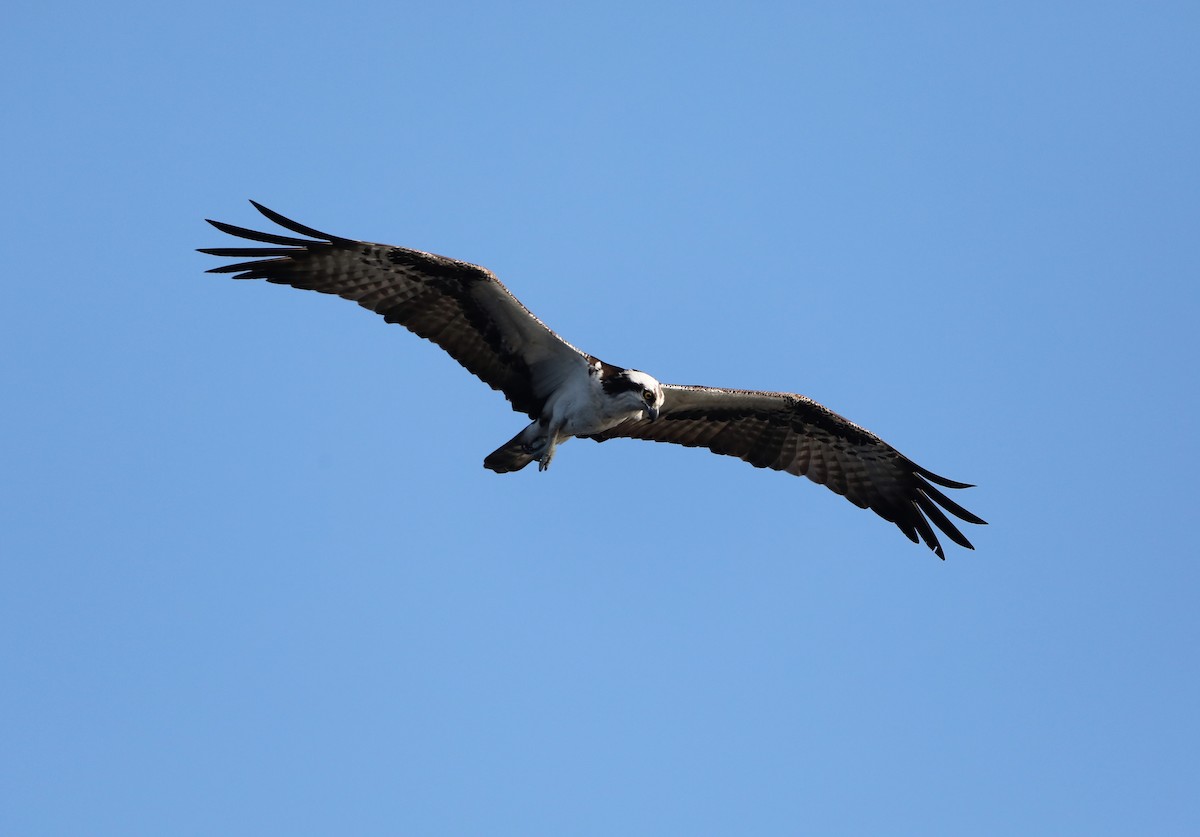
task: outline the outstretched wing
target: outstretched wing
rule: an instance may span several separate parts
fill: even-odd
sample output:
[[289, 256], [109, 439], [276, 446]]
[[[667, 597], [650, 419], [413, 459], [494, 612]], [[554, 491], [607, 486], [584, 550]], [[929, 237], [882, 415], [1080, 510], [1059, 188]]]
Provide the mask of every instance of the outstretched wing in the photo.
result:
[[308, 228], [252, 201], [261, 213], [284, 228], [315, 240], [254, 231], [209, 219], [215, 228], [236, 237], [278, 246], [202, 248], [200, 252], [218, 256], [253, 259], [210, 269], [209, 273], [234, 273], [238, 279], [257, 279], [340, 296], [356, 302], [442, 347], [470, 372], [507, 397], [514, 409], [536, 419], [545, 400], [576, 365], [585, 365], [590, 359], [537, 320], [488, 270], [469, 263], [405, 248], [346, 239]]
[[913, 542], [924, 541], [941, 559], [945, 557], [933, 525], [961, 547], [974, 548], [942, 509], [964, 521], [980, 525], [986, 522], [962, 508], [930, 483], [953, 489], [972, 487], [943, 478], [913, 463], [881, 439], [808, 398], [794, 394], [664, 385], [665, 402], [656, 421], [629, 421], [593, 438], [629, 437], [706, 448], [717, 454], [736, 456], [757, 467], [774, 469], [805, 476], [893, 523]]

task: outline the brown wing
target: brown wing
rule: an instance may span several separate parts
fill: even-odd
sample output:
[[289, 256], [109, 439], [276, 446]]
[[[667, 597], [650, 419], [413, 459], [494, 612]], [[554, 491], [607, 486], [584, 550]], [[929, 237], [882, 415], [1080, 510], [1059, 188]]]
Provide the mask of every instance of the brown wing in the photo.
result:
[[917, 465], [876, 436], [802, 395], [665, 385], [665, 402], [657, 420], [628, 422], [594, 438], [628, 437], [706, 448], [715, 453], [739, 457], [755, 466], [802, 475], [892, 522], [913, 542], [924, 541], [941, 559], [945, 557], [931, 522], [954, 542], [966, 548], [974, 548], [942, 509], [965, 521], [979, 525], [986, 522], [956, 504], [930, 483], [956, 489], [972, 486], [948, 480]]
[[209, 220], [218, 230], [240, 238], [280, 246], [203, 248], [200, 252], [218, 256], [254, 259], [211, 269], [209, 273], [234, 273], [238, 279], [257, 279], [340, 296], [358, 303], [440, 346], [468, 370], [506, 396], [516, 410], [536, 419], [548, 394], [558, 386], [574, 364], [587, 364], [588, 357], [561, 339], [532, 314], [486, 268], [411, 249], [340, 238], [306, 227], [252, 201], [261, 214], [288, 230], [317, 240], [311, 240], [257, 231]]

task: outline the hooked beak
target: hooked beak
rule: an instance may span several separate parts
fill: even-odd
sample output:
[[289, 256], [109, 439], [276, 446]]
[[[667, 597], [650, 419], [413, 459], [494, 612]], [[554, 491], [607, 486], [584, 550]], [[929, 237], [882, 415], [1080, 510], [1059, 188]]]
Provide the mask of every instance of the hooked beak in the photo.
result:
[[659, 415], [659, 408], [654, 406], [647, 405], [645, 409], [646, 409], [647, 414], [650, 421], [653, 421], [657, 419]]

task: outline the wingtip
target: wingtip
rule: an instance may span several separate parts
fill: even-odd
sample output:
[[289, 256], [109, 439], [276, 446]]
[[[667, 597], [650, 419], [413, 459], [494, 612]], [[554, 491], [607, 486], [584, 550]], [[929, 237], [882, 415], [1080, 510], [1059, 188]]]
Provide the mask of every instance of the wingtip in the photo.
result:
[[951, 480], [935, 473], [914, 463], [913, 466], [915, 471], [929, 480], [945, 488], [958, 489], [966, 489], [976, 487], [975, 485]]
[[278, 213], [262, 204], [250, 198], [249, 201], [258, 212], [270, 220], [279, 224], [279, 220], [282, 216]]
[[[952, 531], [943, 530], [945, 534], [949, 535], [956, 545], [969, 550], [975, 551], [973, 544], [959, 532], [951, 526]], [[941, 543], [935, 540], [934, 543], [927, 543], [933, 553], [944, 562], [946, 559], [945, 551]]]
[[338, 245], [349, 245], [352, 240], [320, 231], [314, 228], [301, 224], [250, 198], [250, 202], [254, 208], [271, 221], [293, 232], [308, 236], [317, 240]]

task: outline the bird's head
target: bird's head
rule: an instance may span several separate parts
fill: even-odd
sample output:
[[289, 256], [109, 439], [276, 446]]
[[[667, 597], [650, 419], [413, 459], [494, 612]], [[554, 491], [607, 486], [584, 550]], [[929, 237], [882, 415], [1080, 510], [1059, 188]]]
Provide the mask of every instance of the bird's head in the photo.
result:
[[631, 411], [640, 410], [651, 420], [657, 419], [664, 402], [665, 397], [661, 383], [646, 373], [631, 369], [621, 371], [610, 384], [606, 382], [606, 389], [628, 406]]

